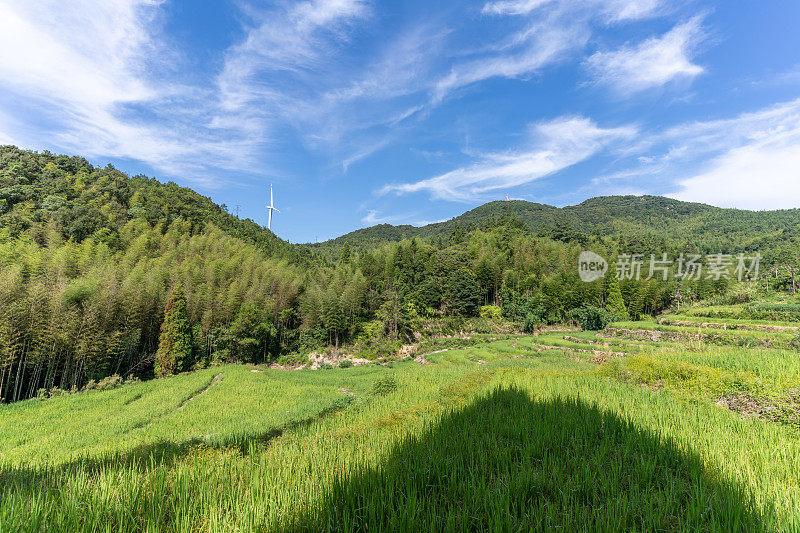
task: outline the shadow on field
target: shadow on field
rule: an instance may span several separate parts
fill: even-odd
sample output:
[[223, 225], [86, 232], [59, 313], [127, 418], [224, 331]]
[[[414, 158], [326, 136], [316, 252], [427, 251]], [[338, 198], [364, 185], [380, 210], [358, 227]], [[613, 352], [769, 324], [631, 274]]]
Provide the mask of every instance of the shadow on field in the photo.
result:
[[126, 452], [116, 453], [94, 458], [87, 457], [52, 466], [12, 466], [0, 464], [0, 490], [4, 487], [16, 487], [25, 491], [33, 489], [47, 489], [58, 483], [72, 472], [79, 472], [90, 475], [111, 468], [132, 468], [143, 472], [152, 469], [153, 465], [171, 466], [196, 450], [198, 446], [205, 446], [216, 449], [236, 449], [245, 456], [269, 443], [273, 439], [280, 436], [285, 432], [306, 427], [322, 418], [343, 409], [353, 398], [347, 397], [339, 400], [329, 407], [310, 417], [290, 423], [258, 435], [236, 435], [208, 442], [201, 439], [194, 439], [178, 443], [167, 441], [161, 441], [138, 446]]
[[560, 529], [565, 531], [622, 530], [753, 530], [769, 529], [743, 489], [721, 479], [718, 473], [705, 467], [697, 455], [677, 449], [675, 444], [574, 398], [533, 401], [525, 391], [500, 388], [463, 410], [450, 414], [418, 438], [410, 438], [397, 447], [379, 467], [359, 474], [344, 475], [331, 486], [326, 497], [307, 510], [287, 530], [322, 531], [503, 531]]

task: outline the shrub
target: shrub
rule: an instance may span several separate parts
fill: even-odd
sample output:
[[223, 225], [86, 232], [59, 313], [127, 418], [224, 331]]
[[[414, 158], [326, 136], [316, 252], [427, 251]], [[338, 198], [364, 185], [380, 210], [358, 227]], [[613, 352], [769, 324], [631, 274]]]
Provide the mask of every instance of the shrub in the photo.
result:
[[451, 335], [455, 335], [459, 333], [463, 330], [465, 322], [466, 322], [465, 318], [461, 316], [447, 316], [443, 321], [441, 325], [441, 330], [440, 334], [444, 336]]
[[187, 313], [187, 303], [185, 295], [180, 287], [176, 287], [170, 295], [166, 305], [155, 363], [155, 372], [158, 377], [163, 377], [181, 372], [189, 368], [192, 348], [192, 332]]
[[397, 382], [393, 376], [385, 376], [378, 379], [373, 383], [371, 393], [377, 396], [384, 396], [388, 394], [397, 390]]
[[317, 328], [309, 328], [300, 331], [299, 338], [299, 345], [302, 351], [312, 351], [317, 348], [324, 346], [326, 344], [328, 336], [324, 328], [319, 327]]
[[570, 314], [570, 317], [577, 322], [582, 329], [588, 331], [596, 331], [604, 329], [610, 323], [614, 321], [616, 317], [605, 309], [591, 306], [573, 310]]
[[793, 337], [790, 343], [790, 346], [795, 350], [796, 350], [800, 351], [800, 335], [798, 335]]
[[498, 319], [502, 318], [502, 310], [499, 306], [491, 305], [480, 306], [480, 317], [486, 319], [498, 320]]
[[307, 355], [298, 353], [290, 353], [279, 356], [276, 360], [277, 365], [292, 366], [307, 365], [309, 364], [309, 360]]
[[327, 370], [332, 369], [333, 367], [332, 365], [327, 363], [322, 363], [324, 364], [320, 365], [320, 369]]
[[543, 324], [543, 321], [541, 316], [537, 314], [528, 312], [525, 316], [523, 323], [523, 331], [526, 333], [533, 333], [537, 327]]
[[361, 349], [361, 356], [371, 360], [387, 358], [395, 356], [403, 344], [399, 341], [393, 341], [389, 339], [381, 339], [381, 340], [370, 343], [372, 344]]
[[124, 380], [118, 375], [114, 374], [105, 378], [99, 382], [98, 382], [96, 386], [97, 390], [108, 390], [116, 388], [124, 384]]
[[349, 368], [353, 366], [353, 364], [351, 360], [345, 359], [340, 362], [338, 366], [340, 367], [338, 368]]

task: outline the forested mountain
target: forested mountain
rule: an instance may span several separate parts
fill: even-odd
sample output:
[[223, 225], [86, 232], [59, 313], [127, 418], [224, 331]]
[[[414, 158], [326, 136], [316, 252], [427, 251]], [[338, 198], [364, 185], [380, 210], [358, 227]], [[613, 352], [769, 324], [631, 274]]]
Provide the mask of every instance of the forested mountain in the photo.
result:
[[370, 247], [382, 242], [419, 238], [434, 242], [447, 241], [453, 233], [467, 233], [473, 229], [486, 227], [500, 220], [521, 221], [532, 233], [563, 241], [578, 241], [586, 244], [606, 236], [616, 236], [625, 251], [647, 253], [682, 250], [710, 253], [761, 251], [766, 254], [789, 242], [800, 242], [800, 209], [758, 212], [723, 208], [654, 196], [612, 196], [592, 198], [577, 205], [561, 208], [518, 200], [489, 202], [448, 221], [417, 227], [407, 225], [395, 226], [384, 224], [358, 230], [323, 243], [307, 245], [311, 249], [336, 255], [346, 242], [351, 248]]
[[[560, 209], [524, 202], [496, 202], [480, 207], [451, 222], [426, 227], [404, 235], [404, 228], [380, 227], [360, 233], [352, 248], [344, 240], [316, 248], [319, 254], [281, 240], [252, 221], [240, 220], [192, 190], [141, 176], [130, 177], [110, 167], [96, 168], [81, 158], [0, 147], [0, 401], [15, 401], [63, 389], [76, 389], [113, 375], [144, 378], [200, 368], [219, 362], [263, 362], [344, 343], [363, 354], [387, 355], [428, 331], [456, 333], [487, 304], [490, 317], [499, 314], [527, 331], [539, 324], [564, 322], [591, 308], [622, 317], [655, 314], [673, 304], [677, 281], [603, 279], [582, 284], [576, 266], [580, 251], [588, 247], [610, 259], [633, 246], [694, 246], [716, 251], [726, 242], [740, 248], [782, 241], [785, 263], [796, 267], [797, 212], [753, 213], [721, 210], [663, 199], [622, 197], [591, 200], [573, 208]], [[681, 280], [680, 289], [685, 299], [703, 298], [727, 290], [727, 280]], [[787, 283], [784, 274], [770, 283]]]
[[175, 220], [182, 219], [190, 224], [189, 232], [199, 232], [209, 223], [230, 235], [256, 245], [269, 255], [299, 261], [302, 251], [277, 237], [251, 220], [242, 220], [232, 215], [208, 198], [172, 182], [165, 183], [143, 176], [129, 177], [111, 166], [96, 168], [83, 158], [24, 151], [12, 146], [0, 146], [0, 225], [12, 239], [33, 228], [33, 236], [41, 241], [47, 228], [56, 229], [61, 237], [78, 243], [89, 237], [105, 243], [112, 249], [118, 248], [122, 228], [133, 219], [146, 220], [150, 226], [165, 228]]

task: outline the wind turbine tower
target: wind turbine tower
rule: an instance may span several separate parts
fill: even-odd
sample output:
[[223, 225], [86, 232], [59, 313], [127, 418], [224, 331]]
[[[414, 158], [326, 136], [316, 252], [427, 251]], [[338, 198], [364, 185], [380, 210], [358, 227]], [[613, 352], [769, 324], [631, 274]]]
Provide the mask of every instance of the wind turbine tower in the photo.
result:
[[268, 228], [271, 232], [271, 224], [273, 213], [273, 211], [280, 213], [278, 209], [274, 207], [272, 184], [270, 184], [270, 203], [267, 207], [268, 213]]

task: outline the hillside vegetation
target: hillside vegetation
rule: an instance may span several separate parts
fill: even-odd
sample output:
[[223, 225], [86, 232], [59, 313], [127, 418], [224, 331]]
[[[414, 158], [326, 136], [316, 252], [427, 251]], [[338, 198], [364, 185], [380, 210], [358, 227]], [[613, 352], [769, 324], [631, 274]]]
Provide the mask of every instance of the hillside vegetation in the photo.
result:
[[355, 231], [323, 243], [305, 245], [319, 251], [334, 250], [338, 253], [346, 242], [351, 248], [367, 248], [383, 242], [417, 238], [433, 242], [446, 241], [454, 234], [467, 233], [492, 221], [507, 220], [519, 221], [534, 234], [564, 241], [578, 241], [586, 245], [603, 236], [619, 236], [621, 252], [649, 254], [667, 252], [730, 253], [760, 251], [771, 260], [786, 243], [800, 243], [800, 209], [759, 212], [722, 208], [653, 196], [615, 196], [592, 198], [577, 205], [561, 208], [519, 200], [490, 202], [447, 221], [419, 227], [383, 224]]
[[[286, 243], [252, 221], [239, 219], [194, 191], [140, 176], [130, 177], [112, 168], [95, 168], [84, 159], [1, 147], [0, 158], [0, 401], [11, 401], [97, 386], [97, 382], [145, 379], [226, 363], [303, 362], [308, 352], [344, 348], [373, 359], [395, 357], [403, 344], [422, 341], [426, 336], [491, 330], [481, 321], [499, 314], [512, 325], [505, 329], [530, 331], [540, 325], [654, 315], [672, 306], [678, 290], [687, 302], [723, 294], [731, 287], [727, 279], [636, 280], [580, 282], [576, 266], [581, 249], [590, 248], [610, 260], [641, 241], [676, 253], [690, 247], [729, 252], [765, 243], [765, 264], [782, 266], [758, 282], [760, 290], [789, 290], [796, 261], [796, 211], [757, 213], [721, 210], [659, 198], [606, 198], [562, 210], [520, 202], [492, 203], [467, 213], [457, 224], [430, 227], [450, 228], [447, 233], [366, 246], [310, 249]], [[670, 233], [681, 224], [694, 233], [691, 246]], [[757, 290], [752, 287], [742, 295], [749, 302]], [[725, 229], [712, 234], [703, 224]], [[553, 221], [537, 228], [532, 220], [549, 221]]]

